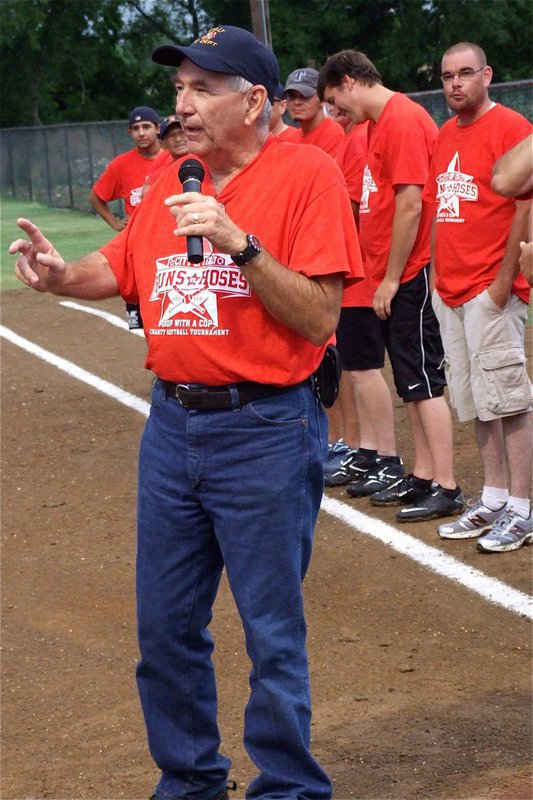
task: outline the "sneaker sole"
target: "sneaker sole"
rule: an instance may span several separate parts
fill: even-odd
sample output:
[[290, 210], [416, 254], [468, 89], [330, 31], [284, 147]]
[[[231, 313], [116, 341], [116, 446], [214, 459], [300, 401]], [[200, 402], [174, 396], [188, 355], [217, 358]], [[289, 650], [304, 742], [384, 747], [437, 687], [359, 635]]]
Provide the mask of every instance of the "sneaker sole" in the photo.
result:
[[462, 539], [479, 538], [483, 533], [491, 528], [493, 524], [488, 524], [482, 528], [478, 528], [471, 530], [465, 530], [458, 532], [441, 532], [439, 529], [438, 533], [439, 537], [445, 539]]
[[371, 504], [380, 507], [388, 507], [404, 505], [409, 501], [404, 498], [399, 498], [392, 500], [385, 501], [376, 499], [374, 495], [370, 495], [370, 500]]
[[337, 486], [341, 486], [345, 485], [350, 482], [351, 479], [348, 477], [341, 479], [333, 479], [329, 476], [326, 475], [324, 481], [326, 487], [329, 488]]
[[520, 549], [522, 546], [533, 545], [533, 534], [528, 534], [523, 540], [509, 544], [490, 546], [486, 546], [480, 542], [477, 543], [476, 548], [479, 552], [484, 552], [488, 553], [497, 552], [508, 552]]
[[400, 511], [395, 515], [397, 520], [401, 522], [412, 522], [425, 521], [459, 514], [463, 509], [457, 509], [444, 512], [442, 511], [437, 511], [429, 512], [423, 515], [422, 514], [415, 516], [402, 516]]

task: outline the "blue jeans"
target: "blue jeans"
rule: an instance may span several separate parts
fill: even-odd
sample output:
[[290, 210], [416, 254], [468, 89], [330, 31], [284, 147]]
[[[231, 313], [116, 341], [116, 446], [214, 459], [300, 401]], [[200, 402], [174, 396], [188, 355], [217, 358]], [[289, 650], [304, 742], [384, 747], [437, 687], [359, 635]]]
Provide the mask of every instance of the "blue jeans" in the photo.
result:
[[331, 781], [309, 753], [311, 713], [308, 668], [305, 643], [306, 632], [301, 587], [311, 556], [313, 530], [321, 501], [327, 434], [325, 416], [309, 384], [232, 410], [187, 411], [175, 399], [167, 398], [157, 380], [153, 387], [151, 412], [142, 438], [139, 464], [137, 588], [140, 660], [136, 674], [152, 755], [162, 772], [156, 795], [163, 800], [206, 800], [225, 788], [230, 761], [219, 753], [216, 686], [211, 658], [213, 643], [208, 628], [223, 566], [243, 623], [247, 652], [251, 661], [250, 696], [245, 713], [244, 744], [259, 772], [245, 795], [250, 799], [327, 800], [331, 797]]

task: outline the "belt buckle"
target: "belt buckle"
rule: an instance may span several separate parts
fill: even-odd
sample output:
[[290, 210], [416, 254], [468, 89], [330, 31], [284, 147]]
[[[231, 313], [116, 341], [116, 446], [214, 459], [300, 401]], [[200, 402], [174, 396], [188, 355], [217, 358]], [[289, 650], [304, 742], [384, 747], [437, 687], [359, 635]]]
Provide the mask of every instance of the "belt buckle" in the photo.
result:
[[194, 391], [189, 384], [177, 384], [175, 391], [175, 396], [179, 403], [184, 407], [188, 407], [188, 405], [180, 395], [180, 393], [183, 395], [190, 395], [194, 393]]

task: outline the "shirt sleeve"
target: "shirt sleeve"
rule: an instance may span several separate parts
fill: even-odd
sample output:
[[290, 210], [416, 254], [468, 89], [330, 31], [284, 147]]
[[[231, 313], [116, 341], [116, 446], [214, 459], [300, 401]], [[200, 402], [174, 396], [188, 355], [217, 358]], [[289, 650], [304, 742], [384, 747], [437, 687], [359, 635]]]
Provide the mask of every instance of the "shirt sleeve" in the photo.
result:
[[125, 229], [120, 232], [101, 248], [100, 252], [106, 257], [115, 276], [117, 281], [120, 294], [126, 302], [139, 303], [139, 296], [134, 274], [133, 263], [129, 247], [129, 234], [131, 227], [129, 224]]

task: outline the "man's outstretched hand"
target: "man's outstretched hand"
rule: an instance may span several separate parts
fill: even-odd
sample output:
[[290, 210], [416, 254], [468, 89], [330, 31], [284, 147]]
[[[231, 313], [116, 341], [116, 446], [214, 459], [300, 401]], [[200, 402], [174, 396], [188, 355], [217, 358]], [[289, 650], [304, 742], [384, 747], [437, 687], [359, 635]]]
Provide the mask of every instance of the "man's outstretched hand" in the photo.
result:
[[45, 292], [60, 286], [65, 276], [66, 270], [66, 263], [50, 241], [46, 239], [38, 227], [29, 220], [22, 218], [17, 218], [17, 225], [30, 239], [18, 239], [11, 243], [8, 250], [10, 254], [20, 253], [15, 266], [15, 274], [22, 283], [40, 292]]

